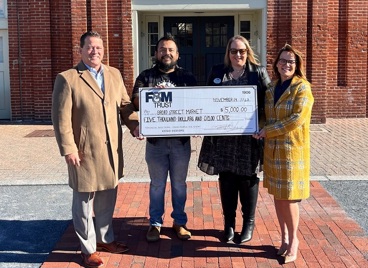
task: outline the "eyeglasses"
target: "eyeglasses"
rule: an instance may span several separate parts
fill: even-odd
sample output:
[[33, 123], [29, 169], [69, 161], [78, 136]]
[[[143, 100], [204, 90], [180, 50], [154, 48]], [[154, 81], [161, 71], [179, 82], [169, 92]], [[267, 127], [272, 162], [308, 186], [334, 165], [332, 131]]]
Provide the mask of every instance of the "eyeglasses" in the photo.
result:
[[247, 51], [247, 49], [229, 49], [229, 52], [234, 55], [238, 54], [239, 51], [240, 55], [244, 55]]
[[287, 63], [291, 65], [295, 64], [296, 62], [296, 60], [289, 60], [283, 59], [279, 59], [278, 62], [283, 65], [287, 64]]

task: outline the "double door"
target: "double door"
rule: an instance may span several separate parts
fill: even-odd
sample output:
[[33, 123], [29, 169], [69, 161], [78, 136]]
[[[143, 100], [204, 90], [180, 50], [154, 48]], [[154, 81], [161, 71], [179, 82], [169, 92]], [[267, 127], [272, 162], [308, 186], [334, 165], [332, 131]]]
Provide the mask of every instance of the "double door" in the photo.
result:
[[212, 66], [216, 64], [223, 63], [224, 59], [225, 51], [228, 40], [234, 35], [234, 17], [230, 16], [217, 16], [215, 17], [164, 17], [164, 29], [165, 35], [171, 34], [177, 40], [179, 47], [179, 56], [178, 65], [192, 72], [196, 78], [199, 85], [206, 85], [207, 77]]

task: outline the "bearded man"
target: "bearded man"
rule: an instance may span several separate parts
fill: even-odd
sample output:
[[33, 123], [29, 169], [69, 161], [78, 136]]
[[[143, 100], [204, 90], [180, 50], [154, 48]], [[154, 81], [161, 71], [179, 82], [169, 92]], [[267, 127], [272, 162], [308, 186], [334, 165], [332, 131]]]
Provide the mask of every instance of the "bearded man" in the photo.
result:
[[[161, 227], [163, 223], [164, 205], [164, 200], [167, 178], [169, 173], [171, 185], [173, 210], [171, 216], [173, 219], [173, 228], [179, 239], [184, 240], [190, 239], [191, 235], [186, 226], [187, 220], [187, 216], [185, 212], [185, 206], [187, 195], [187, 191], [186, 180], [191, 152], [190, 137], [174, 137], [147, 138], [145, 159], [147, 163], [150, 177], [150, 189], [149, 193], [150, 203], [149, 207], [150, 221], [150, 225], [146, 237], [147, 241], [152, 242], [160, 240]], [[155, 56], [156, 62], [155, 66], [142, 72], [136, 79], [133, 91], [132, 102], [135, 106], [136, 110], [139, 110], [139, 88], [144, 87], [155, 87], [162, 88], [173, 87], [196, 86], [196, 80], [192, 73], [183, 69], [176, 64], [179, 57], [178, 45], [172, 36], [162, 37], [157, 43], [155, 50]]]

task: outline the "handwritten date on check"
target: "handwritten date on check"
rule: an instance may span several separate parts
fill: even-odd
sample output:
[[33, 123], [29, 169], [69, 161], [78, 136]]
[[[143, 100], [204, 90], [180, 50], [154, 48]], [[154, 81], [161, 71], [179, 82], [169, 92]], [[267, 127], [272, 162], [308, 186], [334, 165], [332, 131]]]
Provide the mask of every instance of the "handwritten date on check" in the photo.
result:
[[227, 86], [219, 87], [186, 87], [164, 88], [153, 88], [145, 87], [139, 89], [140, 121], [140, 135], [148, 137], [189, 136], [203, 135], [207, 136], [226, 135], [251, 135], [258, 131], [258, 119], [257, 86]]

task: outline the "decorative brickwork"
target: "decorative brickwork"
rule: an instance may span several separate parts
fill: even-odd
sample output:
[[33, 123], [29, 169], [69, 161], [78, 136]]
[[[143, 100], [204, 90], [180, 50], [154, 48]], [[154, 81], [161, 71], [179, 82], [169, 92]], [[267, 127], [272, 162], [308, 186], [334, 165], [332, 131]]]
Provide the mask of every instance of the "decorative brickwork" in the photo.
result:
[[312, 82], [315, 101], [313, 112], [313, 121], [323, 123], [330, 118], [367, 117], [367, 25], [368, 11], [365, 1], [353, 0], [331, 0], [327, 1], [309, 0], [294, 0], [290, 1], [278, 0], [268, 0], [268, 27], [267, 41], [268, 53], [268, 66], [271, 70], [272, 60], [277, 56], [277, 48], [281, 47], [287, 42], [299, 48], [305, 54], [307, 77]]
[[[103, 36], [106, 49], [104, 62], [121, 70], [127, 88], [130, 93], [134, 82], [133, 71], [133, 56], [132, 33], [131, 0], [8, 0], [9, 57], [12, 120], [50, 120], [51, 98], [53, 84], [56, 74], [69, 68], [79, 62], [79, 36], [88, 29], [98, 30]], [[271, 74], [272, 62], [278, 51], [286, 42], [295, 46], [304, 53], [307, 76], [312, 83], [315, 102], [313, 113], [313, 123], [324, 123], [329, 118], [367, 117], [368, 112], [367, 89], [368, 76], [367, 65], [368, 61], [367, 44], [368, 12], [366, 1], [358, 0], [268, 0], [267, 19], [267, 67]]]

